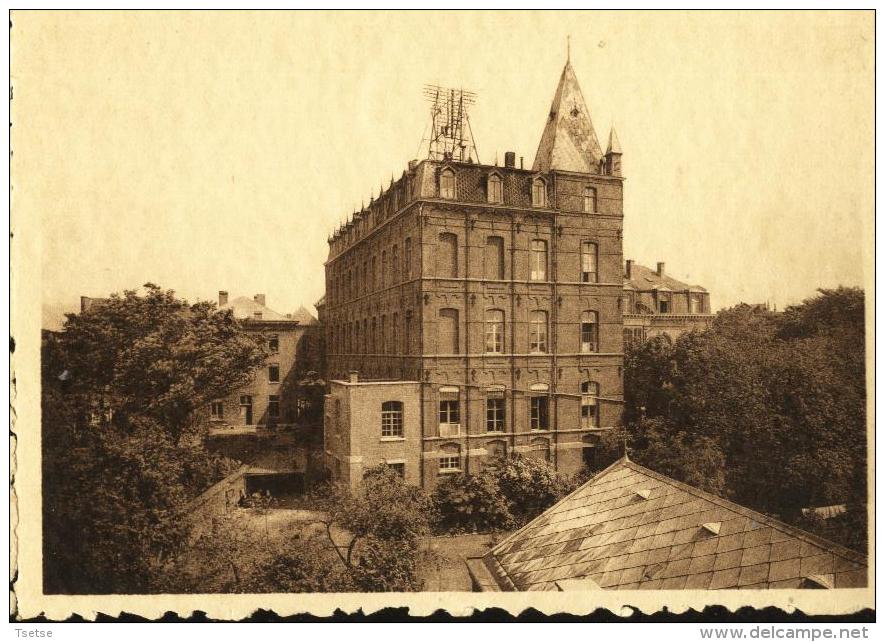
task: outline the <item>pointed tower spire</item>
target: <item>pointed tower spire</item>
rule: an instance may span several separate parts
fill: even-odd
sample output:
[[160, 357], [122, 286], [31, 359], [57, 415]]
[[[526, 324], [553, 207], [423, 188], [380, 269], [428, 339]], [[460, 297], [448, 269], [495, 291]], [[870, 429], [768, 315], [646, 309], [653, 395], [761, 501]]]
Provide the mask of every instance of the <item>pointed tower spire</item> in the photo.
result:
[[569, 60], [567, 60], [562, 72], [533, 164], [533, 170], [545, 172], [554, 169], [587, 173], [598, 173], [603, 153], [590, 117], [590, 113]]
[[620, 154], [622, 151], [619, 140], [617, 136], [616, 131], [613, 124], [610, 130], [607, 149], [606, 153], [616, 153]]

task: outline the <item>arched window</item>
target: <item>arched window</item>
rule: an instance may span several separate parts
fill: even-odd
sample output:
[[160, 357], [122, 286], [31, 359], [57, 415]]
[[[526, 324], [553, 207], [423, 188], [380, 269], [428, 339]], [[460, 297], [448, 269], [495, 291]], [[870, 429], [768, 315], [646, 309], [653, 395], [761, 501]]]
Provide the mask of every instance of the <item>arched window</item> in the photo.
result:
[[387, 253], [385, 249], [381, 255], [380, 271], [378, 284], [380, 288], [384, 288], [388, 279], [387, 274]]
[[589, 186], [584, 188], [583, 193], [583, 211], [587, 213], [593, 213], [597, 211], [597, 193], [595, 188]]
[[536, 239], [531, 241], [530, 272], [530, 279], [534, 281], [547, 281], [547, 264], [548, 260], [547, 253], [547, 244], [546, 240]]
[[370, 351], [372, 354], [376, 354], [378, 345], [377, 338], [377, 317], [373, 317], [371, 327], [371, 342]]
[[549, 462], [550, 460], [550, 449], [549, 440], [540, 438], [535, 438], [530, 443], [530, 448], [527, 454], [527, 456]]
[[501, 310], [487, 310], [485, 322], [485, 353], [502, 353], [504, 350], [504, 312]]
[[548, 349], [547, 335], [548, 331], [547, 312], [540, 310], [535, 310], [530, 312], [529, 327], [529, 351], [536, 353], [546, 353]]
[[445, 168], [440, 173], [440, 197], [446, 199], [455, 199], [455, 177], [454, 173], [451, 169]]
[[381, 437], [403, 437], [403, 404], [399, 401], [387, 401], [382, 403], [381, 422]]
[[379, 331], [380, 337], [380, 354], [387, 354], [387, 319], [386, 315], [381, 315], [380, 322], [380, 327]]
[[496, 174], [491, 174], [488, 178], [487, 186], [488, 196], [488, 202], [493, 203], [503, 203], [503, 183], [501, 177]]
[[437, 248], [437, 263], [436, 268], [437, 276], [447, 278], [458, 278], [458, 239], [456, 234], [445, 232], [439, 234], [439, 240]]
[[594, 283], [598, 282], [598, 248], [596, 243], [588, 241], [583, 241], [581, 248], [581, 281], [585, 283]]
[[441, 453], [439, 461], [439, 473], [459, 472], [461, 468], [461, 459], [460, 446], [456, 444], [447, 444], [440, 446]]
[[399, 278], [399, 258], [398, 245], [394, 245], [392, 249], [391, 263], [390, 268], [391, 278], [391, 282], [394, 283], [398, 282]]
[[599, 384], [591, 381], [585, 381], [581, 383], [581, 427], [585, 429], [597, 428], [599, 425], [598, 402], [599, 390]]
[[439, 310], [438, 329], [438, 347], [437, 352], [440, 354], [459, 354], [459, 317], [458, 310], [453, 308], [444, 308]]
[[585, 353], [589, 353], [598, 352], [598, 314], [594, 311], [584, 311], [581, 316], [580, 329], [580, 352]]
[[397, 312], [394, 312], [392, 316], [392, 330], [390, 346], [392, 354], [396, 355], [400, 353], [399, 344], [400, 339], [399, 328], [399, 316]]
[[484, 254], [484, 273], [486, 279], [502, 280], [505, 278], [504, 271], [504, 239], [500, 236], [487, 236]]
[[532, 181], [532, 205], [535, 207], [545, 207], [547, 203], [546, 192], [546, 185], [543, 179], [537, 178]]

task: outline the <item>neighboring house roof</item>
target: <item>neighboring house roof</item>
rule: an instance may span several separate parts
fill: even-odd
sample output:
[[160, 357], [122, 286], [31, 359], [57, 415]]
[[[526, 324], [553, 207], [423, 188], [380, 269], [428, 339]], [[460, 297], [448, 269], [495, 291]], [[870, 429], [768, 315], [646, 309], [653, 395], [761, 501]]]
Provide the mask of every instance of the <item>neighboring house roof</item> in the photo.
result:
[[285, 321], [290, 320], [283, 315], [261, 304], [249, 297], [242, 296], [231, 300], [226, 304], [219, 307], [220, 310], [232, 310], [234, 318], [241, 319], [257, 319], [255, 312], [261, 313], [261, 321]]
[[547, 122], [541, 138], [532, 169], [536, 171], [546, 172], [553, 169], [586, 173], [598, 173], [599, 162], [603, 154], [586, 104], [571, 64], [567, 62], [562, 72], [551, 106]]
[[291, 318], [299, 322], [299, 325], [304, 326], [317, 325], [318, 321], [309, 311], [306, 307], [301, 305], [295, 313], [291, 315]]
[[692, 285], [682, 282], [667, 275], [659, 276], [656, 270], [634, 263], [633, 263], [630, 270], [631, 274], [631, 279], [624, 278], [624, 289], [630, 288], [641, 291], [646, 291], [656, 289], [667, 289], [675, 291], [683, 291], [689, 289], [696, 291], [707, 292], [704, 287], [697, 285]]
[[488, 590], [505, 590], [837, 588], [867, 586], [867, 557], [771, 518], [644, 468], [624, 457], [492, 549], [485, 557], [467, 564], [478, 585]]

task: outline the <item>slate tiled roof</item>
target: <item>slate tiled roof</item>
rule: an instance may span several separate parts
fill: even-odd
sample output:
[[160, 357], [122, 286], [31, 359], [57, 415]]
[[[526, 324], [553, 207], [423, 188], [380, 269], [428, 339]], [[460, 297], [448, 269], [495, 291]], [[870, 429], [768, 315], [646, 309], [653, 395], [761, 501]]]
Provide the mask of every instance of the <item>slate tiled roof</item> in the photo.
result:
[[688, 289], [701, 292], [707, 292], [703, 286], [687, 284], [671, 277], [666, 274], [662, 276], [658, 275], [656, 270], [634, 263], [631, 265], [631, 279], [624, 278], [624, 287], [642, 291], [648, 291], [658, 288], [667, 288], [673, 291], [683, 291]]
[[533, 170], [547, 172], [551, 169], [556, 169], [586, 173], [597, 173], [602, 151], [585, 101], [572, 66], [567, 62], [562, 72], [533, 164]]
[[[826, 540], [654, 472], [623, 458], [493, 548], [483, 559], [482, 576], [476, 583], [488, 585], [490, 576], [501, 590], [682, 589], [842, 588], [867, 586], [867, 557]], [[476, 579], [480, 576], [471, 566], [471, 572]]]
[[298, 321], [299, 325], [304, 326], [317, 325], [318, 321], [310, 312], [306, 307], [301, 305], [295, 313], [291, 315], [291, 318]]
[[233, 311], [233, 316], [238, 319], [254, 319], [256, 311], [261, 313], [261, 320], [268, 321], [283, 321], [288, 320], [285, 316], [267, 307], [248, 297], [242, 296], [234, 299], [218, 309], [224, 310], [229, 309]]

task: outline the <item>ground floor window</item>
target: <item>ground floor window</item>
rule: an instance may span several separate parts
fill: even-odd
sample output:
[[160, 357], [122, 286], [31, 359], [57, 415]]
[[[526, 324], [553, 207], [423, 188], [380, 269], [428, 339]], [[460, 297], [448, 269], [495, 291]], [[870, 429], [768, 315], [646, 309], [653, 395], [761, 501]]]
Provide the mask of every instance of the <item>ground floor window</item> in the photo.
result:
[[223, 420], [224, 416], [224, 406], [223, 402], [212, 402], [210, 406], [210, 416], [212, 420]]
[[393, 470], [400, 478], [405, 478], [405, 463], [401, 462], [397, 462], [395, 463], [387, 463], [387, 466]]
[[270, 395], [268, 403], [268, 414], [269, 418], [274, 419], [278, 419], [280, 416], [280, 399], [279, 395]]
[[451, 472], [460, 471], [461, 467], [460, 449], [459, 445], [451, 444], [442, 447], [442, 454], [439, 460], [439, 472]]

